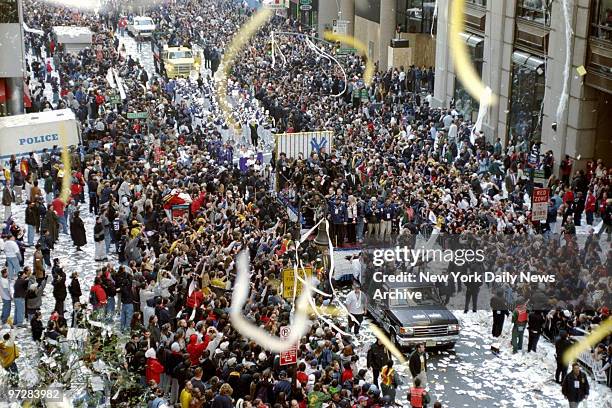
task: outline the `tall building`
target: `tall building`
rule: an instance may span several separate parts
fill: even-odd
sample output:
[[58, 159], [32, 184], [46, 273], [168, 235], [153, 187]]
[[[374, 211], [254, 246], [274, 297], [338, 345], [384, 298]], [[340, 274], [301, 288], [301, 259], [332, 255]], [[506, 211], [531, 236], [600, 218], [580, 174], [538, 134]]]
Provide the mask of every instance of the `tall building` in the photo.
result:
[[24, 57], [23, 26], [22, 28], [23, 18], [21, 3], [19, 0], [0, 0], [0, 116], [20, 114], [25, 113], [23, 101], [25, 68]]
[[[467, 8], [464, 16], [465, 30], [461, 35], [468, 47], [471, 59], [482, 80], [498, 97], [498, 104], [489, 108], [483, 129], [489, 141], [499, 138], [506, 143], [522, 143], [526, 149], [531, 141], [542, 141], [542, 151], [552, 150], [558, 161], [566, 154], [580, 162], [595, 158], [601, 158], [612, 164], [612, 57], [612, 0], [467, 0]], [[451, 8], [451, 0], [439, 0], [436, 43], [436, 72], [434, 100], [437, 105], [446, 107], [453, 98], [458, 110], [466, 117], [475, 119], [480, 102], [471, 98], [455, 75], [449, 43]], [[567, 22], [573, 31], [569, 44], [569, 66], [568, 101], [561, 117], [557, 118], [557, 110], [563, 90], [566, 55], [566, 22], [563, 6], [567, 5]]]
[[318, 5], [318, 21], [320, 34], [326, 29], [332, 29], [335, 25], [342, 27], [339, 31], [353, 36], [364, 44], [367, 48], [367, 56], [379, 65], [380, 69], [413, 65], [429, 67], [435, 63], [435, 33], [434, 6], [435, 2], [425, 2], [421, 0], [319, 0]]

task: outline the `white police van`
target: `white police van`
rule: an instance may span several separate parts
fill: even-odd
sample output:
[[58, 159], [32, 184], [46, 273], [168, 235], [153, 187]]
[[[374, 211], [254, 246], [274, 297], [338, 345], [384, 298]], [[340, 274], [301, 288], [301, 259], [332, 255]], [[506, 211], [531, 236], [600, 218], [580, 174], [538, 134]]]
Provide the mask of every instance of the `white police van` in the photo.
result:
[[17, 157], [28, 156], [30, 152], [41, 153], [45, 148], [51, 150], [55, 146], [62, 147], [62, 145], [75, 146], [80, 144], [80, 129], [74, 113], [69, 109], [65, 109], [28, 114], [0, 117], [0, 164], [7, 165], [12, 154]]

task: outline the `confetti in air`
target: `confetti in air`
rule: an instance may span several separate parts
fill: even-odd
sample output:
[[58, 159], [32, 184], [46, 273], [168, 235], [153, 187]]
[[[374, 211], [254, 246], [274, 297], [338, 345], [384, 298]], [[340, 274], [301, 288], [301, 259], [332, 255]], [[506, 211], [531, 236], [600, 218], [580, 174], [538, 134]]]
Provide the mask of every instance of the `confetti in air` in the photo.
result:
[[474, 125], [472, 130], [470, 139], [472, 144], [474, 144], [477, 137], [478, 137], [481, 130], [484, 119], [486, 117], [488, 108], [490, 105], [492, 95], [492, 91], [488, 86], [481, 95], [479, 109], [477, 119]]
[[[479, 117], [482, 123], [489, 105], [495, 104], [496, 99], [491, 89], [483, 84], [479, 75], [472, 65], [470, 59], [466, 44], [463, 40], [460, 35], [464, 30], [464, 20], [465, 0], [453, 0], [451, 13], [450, 36], [449, 41], [457, 77], [471, 96], [480, 101]], [[482, 118], [480, 113], [484, 111]]]
[[603, 339], [612, 334], [612, 318], [608, 318], [603, 322], [586, 337], [581, 341], [574, 344], [567, 350], [563, 356], [563, 360], [566, 365], [568, 365], [572, 362], [576, 361], [583, 352], [588, 351]]
[[376, 338], [380, 340], [383, 345], [388, 349], [391, 354], [399, 360], [402, 365], [407, 362], [402, 352], [398, 349], [384, 332], [379, 327], [372, 323], [370, 323], [369, 327]]
[[233, 328], [243, 336], [256, 342], [262, 347], [272, 352], [279, 353], [286, 351], [294, 345], [307, 332], [309, 319], [305, 311], [307, 310], [311, 291], [309, 282], [304, 282], [304, 290], [297, 302], [290, 334], [286, 339], [282, 340], [278, 337], [272, 336], [267, 332], [250, 322], [244, 317], [242, 312], [250, 291], [250, 270], [248, 254], [244, 251], [238, 255], [237, 264], [237, 274], [234, 287], [230, 312], [230, 318]]
[[434, 30], [435, 22], [437, 21], [438, 13], [438, 9], [439, 3], [438, 5], [438, 0], [435, 0], [434, 8], [433, 13], [432, 20], [431, 31], [430, 33], [431, 37], [434, 37]]
[[346, 72], [343, 67], [337, 59], [324, 51], [320, 48], [316, 46], [310, 38], [306, 37], [306, 42], [309, 48], [310, 48], [318, 55], [329, 60], [333, 61], [340, 69], [343, 74], [344, 78], [344, 87], [342, 91], [335, 95], [332, 96], [336, 97], [340, 97], [346, 92], [348, 85], [348, 78]]
[[569, 96], [569, 87], [570, 67], [571, 63], [570, 59], [571, 55], [571, 39], [573, 35], [569, 12], [571, 0], [562, 0], [562, 8], [565, 25], [565, 60], [563, 72], [563, 86], [556, 112], [556, 122], [561, 124], [561, 118], [565, 110]]
[[232, 42], [223, 56], [220, 66], [224, 68], [219, 78], [218, 96], [218, 101], [224, 116], [225, 121], [230, 127], [235, 129], [239, 127], [234, 119], [228, 102], [227, 89], [229, 75], [235, 59], [240, 51], [263, 25], [274, 15], [273, 10], [265, 7], [259, 10], [239, 31], [234, 37]]
[[60, 198], [64, 203], [68, 203], [71, 193], [71, 184], [72, 178], [71, 163], [71, 159], [68, 145], [66, 140], [64, 124], [60, 122], [59, 127], [59, 135], [60, 145], [62, 150], [61, 154], [61, 158], [63, 166], [63, 170], [64, 174], [62, 180], [62, 184], [61, 189]]

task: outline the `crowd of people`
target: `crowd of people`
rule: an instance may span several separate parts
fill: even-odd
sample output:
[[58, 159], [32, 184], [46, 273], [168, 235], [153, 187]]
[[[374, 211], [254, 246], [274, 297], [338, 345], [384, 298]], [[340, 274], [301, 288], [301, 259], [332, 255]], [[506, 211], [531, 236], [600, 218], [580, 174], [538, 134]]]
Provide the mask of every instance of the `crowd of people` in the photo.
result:
[[[80, 327], [90, 306], [93, 318], [116, 323], [129, 339], [125, 346], [126, 369], [139, 375], [152, 396], [148, 406], [219, 407], [382, 407], [397, 403], [422, 408], [430, 398], [416, 360], [413, 386], [409, 395], [394, 395], [399, 381], [393, 374], [392, 360], [380, 342], [371, 347], [367, 364], [359, 361], [353, 338], [340, 336], [325, 324], [315, 322], [299, 344], [297, 366], [279, 366], [279, 356], [240, 335], [229, 322], [229, 298], [235, 276], [235, 256], [244, 249], [250, 253], [253, 291], [244, 315], [275, 336], [290, 320], [291, 302], [281, 296], [280, 272], [292, 264], [301, 226], [289, 218], [273, 189], [315, 221], [309, 201], [319, 199], [330, 222], [333, 246], [358, 246], [366, 239], [389, 240], [434, 229], [442, 235], [473, 233], [495, 236], [540, 235], [547, 240], [538, 247], [562, 258], [557, 265], [564, 283], [555, 286], [555, 299], [566, 299], [563, 309], [550, 304], [550, 316], [538, 328], [530, 320], [526, 330], [548, 330], [552, 340], [605, 320], [602, 308], [610, 304], [612, 209], [610, 190], [612, 171], [600, 161], [574, 172], [569, 157], [558, 164], [550, 152], [540, 154], [539, 145], [518, 140], [490, 143], [483, 134], [472, 134], [472, 124], [453, 109], [431, 107], [431, 94], [415, 92], [411, 68], [378, 71], [362, 96], [364, 60], [352, 54], [339, 59], [347, 75], [338, 69], [331, 44], [310, 44], [301, 36], [283, 37], [272, 67], [270, 30], [315, 34], [310, 28], [277, 16], [254, 37], [232, 69], [228, 83], [236, 122], [272, 127], [276, 132], [334, 131], [334, 147], [296, 158], [277, 151], [268, 167], [254, 159], [242, 170], [235, 165], [234, 152], [244, 147], [227, 138], [228, 128], [217, 101], [213, 75], [226, 44], [253, 11], [235, 1], [178, 1], [156, 6], [149, 14], [158, 26], [152, 50], [165, 44], [203, 47], [212, 70], [201, 72], [196, 80], [165, 78], [162, 61], [156, 59], [153, 74], [135, 57], [127, 54], [116, 32], [124, 11], [112, 8], [96, 14], [29, 0], [23, 2], [27, 26], [42, 30], [44, 34], [28, 33], [26, 42], [32, 111], [72, 108], [82, 125], [83, 146], [71, 150], [71, 174], [65, 174], [58, 149], [12, 161], [3, 171], [7, 268], [2, 277], [3, 323], [7, 322], [14, 304], [13, 325], [30, 325], [35, 340], [65, 336], [68, 327]], [[53, 254], [60, 234], [69, 234], [77, 251], [93, 240], [99, 267], [90, 283], [78, 278], [85, 271], [65, 271]], [[54, 25], [84, 25], [94, 31], [93, 46], [77, 54], [64, 53], [50, 32]], [[535, 169], [543, 169], [551, 198], [546, 222], [531, 221], [530, 205]], [[120, 103], [111, 103], [107, 73], [112, 67], [123, 80], [126, 96]], [[52, 285], [56, 305], [46, 325], [40, 309], [47, 285]], [[585, 212], [589, 239], [582, 247], [560, 237], [577, 232]], [[315, 244], [307, 241], [299, 249], [305, 264], [314, 264], [321, 259]], [[535, 272], [549, 268], [536, 248], [523, 249]], [[17, 225], [10, 215], [25, 195], [26, 227]], [[599, 355], [610, 379], [610, 338], [603, 341]], [[514, 253], [500, 251], [495, 267], [512, 269]], [[517, 289], [503, 292], [505, 305], [514, 305], [523, 294]], [[70, 198], [66, 203], [60, 196], [63, 177], [71, 177]], [[89, 211], [95, 219], [94, 232], [87, 233], [81, 214]], [[324, 267], [318, 277], [320, 291], [331, 291]], [[14, 353], [2, 363], [17, 376]], [[126, 112], [148, 112], [148, 119], [127, 119]], [[128, 405], [121, 392], [112, 403]], [[413, 358], [424, 359], [420, 346]], [[7, 336], [1, 347], [6, 350], [11, 340]], [[560, 164], [561, 178], [554, 176]]]

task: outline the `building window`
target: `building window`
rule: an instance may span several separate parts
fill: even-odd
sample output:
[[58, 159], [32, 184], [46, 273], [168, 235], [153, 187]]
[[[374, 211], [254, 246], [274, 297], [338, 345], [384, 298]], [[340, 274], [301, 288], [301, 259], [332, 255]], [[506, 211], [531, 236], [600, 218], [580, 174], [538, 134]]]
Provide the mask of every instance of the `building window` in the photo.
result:
[[432, 24], [434, 29], [433, 31], [435, 35], [435, 22], [433, 17], [435, 6], [435, 2], [424, 0], [397, 0], [396, 11], [396, 19], [400, 32], [411, 33], [432, 33]]
[[[455, 89], [454, 93], [455, 109], [466, 119], [475, 121], [477, 117], [479, 108], [479, 101], [473, 98], [467, 91], [461, 81], [456, 78], [455, 81]], [[479, 76], [482, 76], [484, 42], [483, 38], [475, 35], [464, 33], [459, 34], [467, 44], [470, 55], [470, 58], [473, 65]]]
[[0, 24], [13, 23], [19, 23], [18, 3], [17, 0], [0, 0]]
[[543, 60], [527, 53], [516, 51], [512, 57], [511, 96], [509, 104], [510, 109], [508, 122], [510, 143], [516, 145], [523, 143], [523, 148], [527, 149], [531, 141], [541, 141], [542, 123], [542, 110], [545, 91], [545, 64]]
[[612, 0], [593, 0], [591, 12], [591, 27], [592, 25], [591, 35], [600, 39], [612, 41]]
[[469, 3], [486, 8], [487, 2], [487, 0], [467, 0], [467, 3]]
[[517, 17], [535, 22], [548, 27], [550, 26], [550, 16], [553, 0], [517, 0]]

